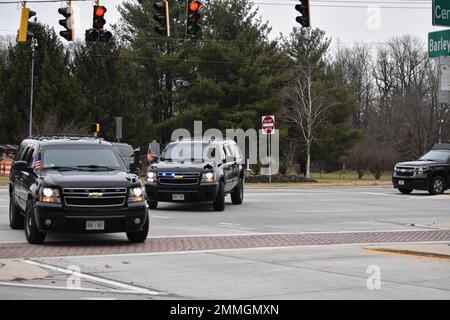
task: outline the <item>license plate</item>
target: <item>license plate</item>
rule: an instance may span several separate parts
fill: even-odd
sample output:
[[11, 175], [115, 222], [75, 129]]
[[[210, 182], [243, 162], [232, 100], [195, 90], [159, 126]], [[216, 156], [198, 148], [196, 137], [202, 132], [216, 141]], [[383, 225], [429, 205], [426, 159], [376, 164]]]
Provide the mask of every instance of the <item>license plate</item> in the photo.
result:
[[86, 221], [86, 230], [104, 230], [105, 226], [105, 222], [103, 221]]
[[405, 183], [405, 181], [401, 180], [399, 180], [398, 183], [400, 185], [404, 185]]
[[184, 194], [172, 194], [172, 200], [177, 201], [184, 201], [185, 197], [184, 199]]

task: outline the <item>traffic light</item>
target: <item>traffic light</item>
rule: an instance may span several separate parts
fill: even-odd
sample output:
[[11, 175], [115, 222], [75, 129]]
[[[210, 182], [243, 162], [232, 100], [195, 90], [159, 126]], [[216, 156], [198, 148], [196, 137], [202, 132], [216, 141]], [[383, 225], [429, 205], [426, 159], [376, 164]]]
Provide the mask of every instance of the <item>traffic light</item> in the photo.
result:
[[100, 131], [100, 124], [98, 123], [92, 123], [91, 126], [90, 130], [96, 137], [97, 135]]
[[154, 18], [158, 24], [156, 25], [154, 29], [156, 33], [160, 34], [162, 36], [170, 37], [170, 18], [169, 13], [168, 2], [166, 1], [158, 1], [154, 3], [153, 7], [156, 12], [154, 16]]
[[296, 21], [304, 27], [309, 27], [311, 26], [310, 17], [310, 0], [299, 0], [300, 4], [295, 5], [296, 12], [297, 11], [302, 15], [296, 17]]
[[106, 7], [97, 5], [95, 6], [94, 7], [93, 26], [94, 29], [102, 29], [106, 22], [104, 16], [107, 11]]
[[102, 29], [106, 23], [104, 16], [107, 11], [106, 6], [95, 5], [93, 13], [93, 29], [86, 30], [85, 39], [87, 41], [98, 42], [96, 41], [103, 42], [109, 42], [112, 37], [112, 32]]
[[70, 7], [60, 8], [58, 9], [58, 13], [64, 16], [65, 19], [63, 19], [59, 20], [59, 24], [65, 28], [66, 28], [66, 30], [60, 31], [60, 36], [64, 38], [68, 41], [74, 41], [75, 39], [74, 24], [73, 11], [72, 6], [68, 6]]
[[203, 5], [202, 4], [199, 0], [188, 0], [187, 13], [187, 27], [186, 31], [187, 35], [191, 35], [195, 36], [201, 32], [201, 28], [198, 24], [200, 19], [201, 19], [200, 9], [201, 9]]
[[29, 40], [33, 37], [33, 33], [29, 32], [28, 30], [30, 25], [32, 25], [32, 23], [28, 20], [32, 17], [36, 15], [36, 11], [31, 11], [29, 8], [24, 6], [23, 8], [22, 6], [21, 16], [21, 20], [18, 38], [18, 42], [21, 43], [27, 42], [27, 40]]

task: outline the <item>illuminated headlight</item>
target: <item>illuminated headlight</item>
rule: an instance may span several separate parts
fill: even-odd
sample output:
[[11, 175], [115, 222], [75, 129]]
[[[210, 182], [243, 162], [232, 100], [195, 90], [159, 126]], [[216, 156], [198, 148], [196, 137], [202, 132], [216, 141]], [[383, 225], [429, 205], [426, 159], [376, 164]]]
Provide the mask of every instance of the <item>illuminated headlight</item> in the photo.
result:
[[156, 182], [157, 180], [156, 176], [157, 178], [156, 172], [150, 171], [147, 174], [147, 181], [151, 183]]
[[58, 189], [52, 188], [42, 188], [40, 194], [40, 201], [48, 203], [61, 203], [60, 194]]
[[202, 183], [211, 183], [215, 181], [215, 177], [213, 172], [207, 172], [202, 174]]
[[140, 187], [133, 187], [135, 188], [131, 188], [129, 192], [128, 202], [140, 202], [144, 201], [143, 192], [142, 188]]

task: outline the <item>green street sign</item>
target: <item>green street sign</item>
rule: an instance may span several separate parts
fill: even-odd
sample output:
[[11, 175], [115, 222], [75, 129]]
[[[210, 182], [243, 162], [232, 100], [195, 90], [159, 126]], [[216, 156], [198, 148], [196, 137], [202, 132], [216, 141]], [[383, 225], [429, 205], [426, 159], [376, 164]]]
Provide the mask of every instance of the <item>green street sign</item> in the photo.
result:
[[432, 17], [433, 15], [433, 25], [438, 26], [450, 26], [450, 1], [446, 0], [433, 0], [432, 8], [433, 10]]
[[434, 58], [441, 57], [450, 56], [450, 30], [442, 30], [444, 31], [431, 32], [428, 36], [428, 52], [429, 58]]

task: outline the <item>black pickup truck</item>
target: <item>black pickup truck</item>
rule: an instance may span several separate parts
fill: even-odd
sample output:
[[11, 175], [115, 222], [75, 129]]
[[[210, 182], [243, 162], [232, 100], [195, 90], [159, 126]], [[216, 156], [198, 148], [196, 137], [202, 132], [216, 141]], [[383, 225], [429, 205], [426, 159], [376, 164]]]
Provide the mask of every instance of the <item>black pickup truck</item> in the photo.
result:
[[404, 194], [408, 194], [415, 190], [424, 190], [429, 191], [430, 194], [443, 194], [450, 184], [450, 144], [436, 144], [432, 149], [421, 157], [416, 161], [397, 163], [395, 166], [392, 179], [394, 187]]
[[37, 244], [44, 242], [47, 232], [78, 232], [91, 233], [126, 232], [128, 239], [132, 242], [143, 242], [147, 238], [149, 226], [148, 211], [142, 186], [139, 177], [133, 173], [139, 164], [133, 163], [127, 166], [117, 150], [112, 144], [101, 139], [93, 137], [69, 136], [40, 136], [24, 140], [21, 144], [12, 166], [9, 185], [10, 204], [9, 213], [11, 229], [25, 229], [26, 238], [30, 243]]

